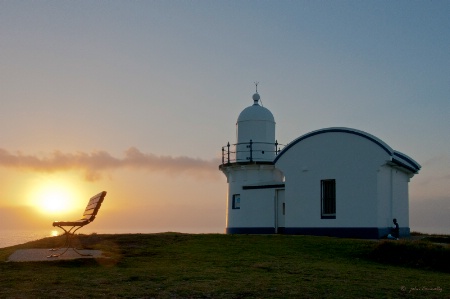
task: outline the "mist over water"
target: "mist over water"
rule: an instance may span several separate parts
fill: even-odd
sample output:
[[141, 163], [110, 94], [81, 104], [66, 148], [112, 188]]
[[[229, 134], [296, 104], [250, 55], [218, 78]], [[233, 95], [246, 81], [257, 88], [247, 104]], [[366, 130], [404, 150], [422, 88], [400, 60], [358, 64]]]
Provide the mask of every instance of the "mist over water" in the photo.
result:
[[[88, 235], [93, 233], [102, 234], [146, 234], [170, 232], [174, 232], [194, 234], [213, 233], [223, 233], [224, 229], [222, 228], [213, 228], [209, 227], [201, 228], [175, 228], [160, 229], [138, 228], [108, 229], [89, 229], [87, 228], [76, 233]], [[49, 237], [60, 235], [64, 233], [62, 230], [55, 228], [50, 228], [47, 230], [38, 230], [34, 231], [28, 230], [0, 230], [0, 248], [2, 248], [17, 245]]]
[[52, 236], [52, 230], [51, 229], [43, 231], [41, 230], [36, 231], [32, 231], [10, 230], [0, 230], [0, 248], [8, 247], [11, 246], [25, 243], [31, 241], [40, 239]]
[[450, 235], [450, 228], [438, 227], [411, 227], [410, 230], [412, 232], [417, 232], [427, 234], [435, 234]]
[[[0, 230], [0, 248], [2, 248], [17, 245], [45, 238], [63, 234], [61, 230], [49, 228], [51, 229], [34, 231], [26, 230]], [[103, 234], [145, 234], [169, 232], [176, 232], [197, 234], [208, 233], [223, 233], [223, 229], [217, 228], [215, 231], [210, 228], [204, 229], [182, 229], [178, 228], [164, 230], [158, 229], [149, 229], [103, 229], [91, 230], [87, 229], [84, 231], [80, 231], [80, 234], [90, 234], [94, 233]], [[428, 234], [439, 234], [450, 235], [450, 228], [434, 227], [411, 227], [411, 232], [418, 232]]]

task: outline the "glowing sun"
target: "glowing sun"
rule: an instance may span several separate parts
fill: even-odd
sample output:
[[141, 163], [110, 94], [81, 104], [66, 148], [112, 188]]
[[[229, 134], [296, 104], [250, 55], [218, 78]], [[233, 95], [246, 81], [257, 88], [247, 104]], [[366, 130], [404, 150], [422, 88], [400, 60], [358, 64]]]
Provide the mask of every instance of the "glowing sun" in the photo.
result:
[[47, 190], [43, 190], [43, 191], [40, 195], [39, 201], [41, 205], [43, 210], [51, 212], [59, 212], [64, 210], [67, 209], [68, 199], [69, 195], [66, 190], [58, 189], [52, 189], [54, 188]]
[[44, 213], [64, 213], [69, 212], [75, 208], [75, 199], [78, 194], [72, 186], [66, 182], [62, 180], [45, 180], [37, 183], [31, 192], [30, 197], [33, 206], [34, 206], [39, 210]]

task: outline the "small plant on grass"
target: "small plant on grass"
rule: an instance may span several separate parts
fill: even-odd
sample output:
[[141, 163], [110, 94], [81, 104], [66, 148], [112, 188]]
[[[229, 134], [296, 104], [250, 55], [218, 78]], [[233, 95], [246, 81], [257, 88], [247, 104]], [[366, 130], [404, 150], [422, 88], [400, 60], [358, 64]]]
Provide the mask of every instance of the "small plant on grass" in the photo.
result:
[[450, 273], [450, 249], [448, 246], [444, 246], [426, 241], [382, 241], [374, 246], [374, 248], [369, 255], [370, 258], [379, 262], [403, 266], [441, 271]]

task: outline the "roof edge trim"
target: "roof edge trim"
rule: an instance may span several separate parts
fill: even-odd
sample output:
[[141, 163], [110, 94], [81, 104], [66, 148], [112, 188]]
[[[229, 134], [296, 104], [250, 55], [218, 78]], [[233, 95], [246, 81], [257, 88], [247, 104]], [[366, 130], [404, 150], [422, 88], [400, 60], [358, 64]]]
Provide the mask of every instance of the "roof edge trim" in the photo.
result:
[[404, 162], [394, 158], [392, 158], [391, 162], [398, 166], [403, 168], [411, 172], [412, 173], [416, 174], [418, 173], [418, 169], [417, 169], [412, 166], [405, 163]]
[[299, 137], [284, 147], [282, 151], [275, 157], [274, 162], [275, 164], [279, 158], [290, 148], [301, 141], [306, 139], [320, 134], [329, 133], [346, 133], [356, 135], [367, 139], [378, 145], [380, 147], [388, 154], [391, 156], [394, 154], [394, 150], [384, 142], [378, 138], [366, 132], [350, 128], [340, 127], [332, 127], [330, 128], [326, 128], [310, 132]]
[[392, 160], [399, 161], [400, 161], [404, 164], [409, 165], [409, 167], [413, 169], [416, 174], [421, 168], [421, 165], [407, 155], [397, 151], [394, 151], [394, 154]]

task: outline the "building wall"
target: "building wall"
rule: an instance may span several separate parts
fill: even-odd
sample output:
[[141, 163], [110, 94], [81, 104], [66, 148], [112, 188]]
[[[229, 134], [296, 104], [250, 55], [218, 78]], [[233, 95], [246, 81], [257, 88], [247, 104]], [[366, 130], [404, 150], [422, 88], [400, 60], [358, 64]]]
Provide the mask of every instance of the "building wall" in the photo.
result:
[[[227, 175], [228, 183], [228, 187], [226, 225], [227, 232], [236, 233], [274, 233], [275, 225], [275, 215], [274, 211], [275, 199], [275, 188], [251, 189], [243, 189], [243, 186], [251, 186], [255, 187], [268, 185], [282, 182], [282, 175], [280, 171], [275, 169], [274, 165], [255, 164], [242, 165], [236, 164], [225, 167], [221, 170]], [[240, 194], [240, 209], [233, 208], [233, 195]]]
[[240, 209], [230, 210], [234, 215], [229, 227], [240, 227], [244, 228], [249, 227], [274, 227], [275, 222], [274, 207], [274, 196], [275, 194], [274, 189], [258, 189], [254, 190], [241, 190], [241, 196]]
[[[301, 228], [309, 227], [320, 228], [345, 227], [354, 228], [378, 228], [377, 217], [378, 206], [377, 201], [378, 186], [377, 182], [378, 170], [389, 158], [388, 153], [381, 147], [369, 140], [358, 135], [336, 132], [330, 132], [313, 136], [303, 140], [291, 147], [277, 160], [276, 165], [285, 175], [286, 227]], [[336, 219], [321, 219], [321, 182], [325, 179], [336, 179]]]
[[387, 235], [393, 226], [393, 219], [396, 218], [399, 224], [401, 232], [401, 235], [409, 235], [409, 201], [408, 186], [410, 175], [394, 167], [387, 165], [383, 165], [378, 172], [378, 214], [377, 224], [380, 229], [385, 229], [383, 234]]
[[[392, 159], [394, 151], [383, 142], [375, 137], [360, 131], [342, 128], [332, 128], [311, 132], [293, 141], [275, 158], [274, 165], [270, 163], [234, 163], [220, 166], [229, 184], [227, 204], [227, 233], [275, 233], [325, 235], [348, 237], [379, 238], [387, 235], [391, 230], [393, 218], [397, 218], [400, 225], [400, 236], [409, 235], [409, 225], [408, 186], [409, 180], [414, 174], [397, 162]], [[333, 179], [336, 183], [336, 218], [321, 217], [321, 180]], [[240, 194], [240, 209], [233, 209], [233, 194]], [[282, 190], [285, 215], [279, 215], [283, 202], [277, 199], [278, 190]]]
[[393, 221], [392, 223], [393, 215], [393, 200], [392, 202], [393, 194], [393, 190], [392, 185], [393, 179], [392, 166], [384, 165], [379, 168], [377, 176], [377, 186], [378, 184], [377, 193], [377, 202], [378, 200], [377, 209], [377, 227], [383, 227], [388, 228], [393, 226]]
[[399, 224], [400, 228], [400, 236], [409, 235], [409, 193], [408, 189], [409, 179], [409, 175], [402, 171], [397, 169], [393, 170], [393, 176], [394, 180], [393, 184], [394, 190], [393, 195], [394, 193], [393, 212], [393, 218], [396, 218]]

